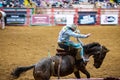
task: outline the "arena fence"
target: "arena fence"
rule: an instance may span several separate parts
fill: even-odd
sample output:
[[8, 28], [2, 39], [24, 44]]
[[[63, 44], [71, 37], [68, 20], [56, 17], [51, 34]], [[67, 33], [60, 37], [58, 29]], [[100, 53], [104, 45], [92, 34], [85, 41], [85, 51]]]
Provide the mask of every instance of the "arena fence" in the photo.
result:
[[114, 9], [109, 9], [93, 8], [74, 8], [70, 9], [52, 8], [44, 8], [46, 9], [40, 8], [35, 8], [37, 9], [31, 8], [3, 8], [2, 10], [6, 12], [7, 14], [6, 21], [6, 25], [18, 25], [29, 26], [46, 25], [52, 26], [55, 25], [63, 25], [73, 23], [80, 25], [120, 25], [120, 8]]

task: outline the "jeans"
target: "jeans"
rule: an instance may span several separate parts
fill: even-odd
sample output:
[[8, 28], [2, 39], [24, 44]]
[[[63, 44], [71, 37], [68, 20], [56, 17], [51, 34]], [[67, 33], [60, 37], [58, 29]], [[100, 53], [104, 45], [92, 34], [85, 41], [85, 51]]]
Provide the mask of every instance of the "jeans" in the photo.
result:
[[[79, 49], [81, 49], [80, 54], [82, 58], [84, 55], [83, 48], [81, 44], [79, 43], [75, 43], [71, 41], [67, 42], [64, 42], [64, 45], [76, 48], [77, 49], [81, 48]], [[64, 49], [65, 49], [65, 48], [64, 47]]]

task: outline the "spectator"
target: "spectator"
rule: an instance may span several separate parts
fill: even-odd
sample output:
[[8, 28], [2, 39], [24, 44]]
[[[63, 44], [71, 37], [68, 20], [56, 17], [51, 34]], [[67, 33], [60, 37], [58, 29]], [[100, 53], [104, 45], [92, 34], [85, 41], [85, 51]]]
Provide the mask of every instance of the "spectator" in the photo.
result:
[[101, 8], [107, 8], [107, 4], [104, 0], [104, 2], [102, 2], [102, 4]]
[[34, 1], [36, 4], [36, 6], [40, 7], [41, 3], [40, 0], [36, 0], [36, 2]]
[[20, 5], [19, 0], [15, 0], [17, 1], [14, 1], [14, 7], [20, 7]]
[[24, 7], [23, 4], [24, 0], [19, 0], [19, 3], [20, 7]]
[[105, 8], [112, 8], [112, 4], [109, 2], [108, 4], [107, 2], [107, 7]]
[[7, 7], [7, 1], [5, 0], [3, 0], [3, 7]]
[[0, 8], [4, 7], [3, 6], [3, 2], [4, 1], [0, 0]]
[[12, 9], [15, 5], [13, 0], [12, 1], [11, 0], [7, 6], [8, 7], [12, 7]]
[[45, 8], [47, 7], [46, 1], [44, 0], [42, 0], [41, 3], [40, 7]]
[[118, 8], [117, 4], [114, 2], [113, 5], [114, 8]]

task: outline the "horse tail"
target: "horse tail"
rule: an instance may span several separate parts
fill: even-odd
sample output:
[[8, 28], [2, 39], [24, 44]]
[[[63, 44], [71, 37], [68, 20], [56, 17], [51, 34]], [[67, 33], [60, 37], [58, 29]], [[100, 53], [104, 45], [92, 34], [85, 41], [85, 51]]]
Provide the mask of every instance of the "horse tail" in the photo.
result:
[[19, 78], [20, 74], [29, 70], [35, 67], [35, 63], [34, 65], [23, 67], [18, 67], [14, 69], [11, 73], [11, 74], [13, 77], [14, 78]]

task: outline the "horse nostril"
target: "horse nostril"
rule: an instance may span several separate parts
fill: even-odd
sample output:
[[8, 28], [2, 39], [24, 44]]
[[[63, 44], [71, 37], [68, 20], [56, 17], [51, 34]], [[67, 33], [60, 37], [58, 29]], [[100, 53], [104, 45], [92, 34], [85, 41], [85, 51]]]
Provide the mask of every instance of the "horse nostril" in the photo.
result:
[[99, 68], [100, 66], [96, 64], [94, 64], [95, 69], [96, 68]]

